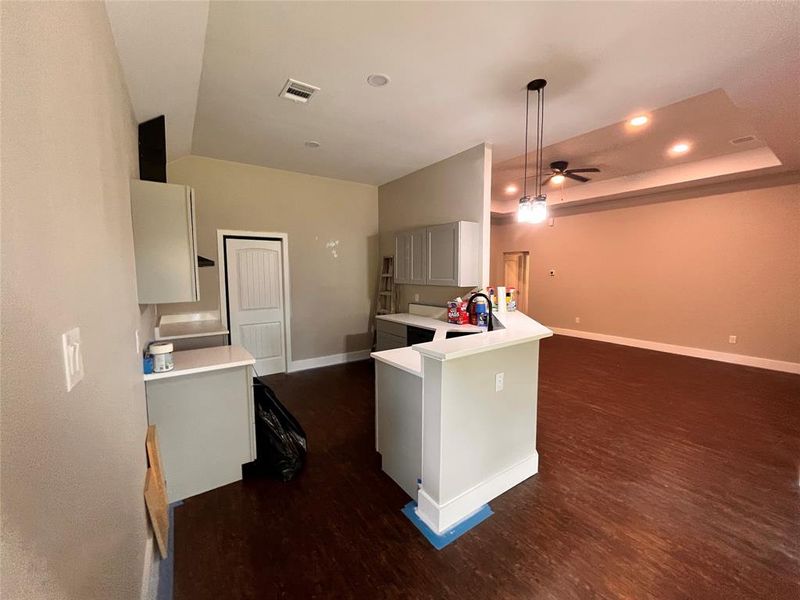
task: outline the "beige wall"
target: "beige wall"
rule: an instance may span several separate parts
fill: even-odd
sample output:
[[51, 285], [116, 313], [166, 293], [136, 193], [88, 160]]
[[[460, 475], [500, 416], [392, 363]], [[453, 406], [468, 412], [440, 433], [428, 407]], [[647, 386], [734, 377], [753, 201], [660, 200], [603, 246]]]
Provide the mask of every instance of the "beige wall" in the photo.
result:
[[[2, 578], [2, 598], [139, 598], [147, 530], [142, 492], [146, 467], [144, 444], [147, 423], [141, 365], [134, 344], [141, 311], [137, 308], [128, 180], [136, 169], [136, 130], [103, 3], [2, 3]], [[66, 393], [61, 350], [61, 333], [80, 326], [86, 377], [70, 392]], [[141, 324], [149, 321], [145, 310]]]
[[[217, 260], [217, 229], [288, 233], [290, 257], [292, 358], [296, 360], [369, 349], [373, 339], [368, 332], [377, 272], [377, 190], [374, 186], [189, 155], [168, 165], [169, 182], [192, 185], [196, 192], [196, 216], [198, 232], [198, 249], [201, 255]], [[218, 309], [219, 304], [218, 268], [200, 268], [200, 302], [194, 303], [159, 305], [159, 313], [166, 314]]]
[[[685, 192], [671, 195], [568, 209], [557, 212], [553, 227], [512, 223], [492, 226], [492, 282], [502, 285], [502, 252], [525, 250], [530, 252], [530, 284], [529, 303], [531, 316], [545, 325], [800, 363], [800, 185], [732, 190], [730, 183], [698, 196]], [[738, 344], [728, 344], [728, 335], [737, 335]], [[556, 269], [556, 277], [549, 277], [548, 270]]]
[[[394, 255], [394, 232], [422, 226], [452, 222], [460, 220], [478, 222], [482, 227], [482, 242], [484, 261], [484, 279], [488, 278], [491, 187], [491, 147], [486, 144], [481, 144], [379, 187], [380, 256]], [[408, 302], [414, 301], [414, 295], [419, 294], [419, 303], [442, 305], [449, 299], [466, 293], [470, 288], [407, 285], [399, 284], [400, 312], [407, 310]]]

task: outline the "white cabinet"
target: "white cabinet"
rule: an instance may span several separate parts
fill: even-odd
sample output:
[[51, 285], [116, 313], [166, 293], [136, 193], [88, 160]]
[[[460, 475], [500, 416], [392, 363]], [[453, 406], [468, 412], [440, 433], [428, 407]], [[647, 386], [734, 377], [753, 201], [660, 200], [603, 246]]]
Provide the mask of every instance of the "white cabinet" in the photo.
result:
[[409, 283], [410, 275], [411, 253], [411, 232], [402, 232], [395, 235], [395, 258], [394, 263], [395, 267], [394, 276], [395, 283]]
[[193, 189], [187, 186], [146, 181], [132, 180], [130, 187], [138, 297], [139, 304], [152, 304], [199, 301], [199, 296], [194, 198]]
[[481, 248], [479, 223], [459, 221], [451, 223], [430, 226], [396, 234], [396, 282], [410, 284], [468, 287], [480, 285]]
[[398, 233], [395, 240], [395, 252], [396, 260], [395, 283], [425, 284], [426, 270], [426, 227]]
[[376, 351], [380, 351], [404, 347], [407, 345], [407, 335], [406, 326], [400, 323], [397, 323], [383, 319], [377, 319], [376, 324], [377, 332]]
[[256, 459], [253, 383], [250, 365], [241, 366], [145, 381], [148, 423], [156, 425], [170, 503], [240, 480], [242, 476], [242, 465]]

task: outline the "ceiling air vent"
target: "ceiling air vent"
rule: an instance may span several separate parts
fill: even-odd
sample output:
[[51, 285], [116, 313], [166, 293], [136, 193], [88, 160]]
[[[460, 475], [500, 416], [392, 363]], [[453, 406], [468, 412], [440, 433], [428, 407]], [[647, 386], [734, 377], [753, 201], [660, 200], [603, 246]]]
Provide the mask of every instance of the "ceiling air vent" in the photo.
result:
[[320, 90], [318, 87], [289, 78], [278, 96], [297, 102], [307, 103], [314, 94], [316, 92]]
[[731, 144], [736, 145], [747, 143], [756, 140], [755, 136], [751, 135], [746, 135], [748, 136], [744, 136], [732, 139], [730, 141]]

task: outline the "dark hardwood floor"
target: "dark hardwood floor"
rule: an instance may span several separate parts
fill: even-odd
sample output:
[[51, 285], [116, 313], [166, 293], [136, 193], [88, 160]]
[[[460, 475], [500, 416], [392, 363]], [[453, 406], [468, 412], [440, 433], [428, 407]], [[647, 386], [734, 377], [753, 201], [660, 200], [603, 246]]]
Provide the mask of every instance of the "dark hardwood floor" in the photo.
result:
[[779, 373], [557, 336], [542, 343], [539, 412], [540, 473], [490, 503], [496, 514], [444, 550], [437, 552], [399, 512], [409, 498], [381, 470], [374, 450], [373, 366], [367, 361], [271, 378], [278, 395], [304, 425], [311, 450], [304, 473], [290, 484], [255, 479], [238, 483], [191, 498], [175, 511], [175, 598], [179, 600], [275, 598], [511, 598], [567, 600], [573, 598], [680, 599], [800, 599], [800, 376]]

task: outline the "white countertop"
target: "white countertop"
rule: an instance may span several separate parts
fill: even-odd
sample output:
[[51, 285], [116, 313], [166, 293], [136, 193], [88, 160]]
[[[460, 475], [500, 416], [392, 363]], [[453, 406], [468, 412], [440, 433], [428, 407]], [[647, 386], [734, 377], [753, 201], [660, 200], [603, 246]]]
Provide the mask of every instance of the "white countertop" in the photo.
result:
[[554, 334], [551, 330], [519, 311], [493, 313], [502, 324], [505, 329], [496, 329], [483, 335], [475, 335], [418, 344], [411, 347], [420, 353], [441, 360], [457, 358], [473, 354], [549, 337]]
[[213, 347], [173, 352], [174, 369], [168, 372], [148, 374], [144, 375], [144, 381], [148, 381], [189, 375], [199, 373], [243, 366], [252, 365], [256, 362], [249, 352], [240, 346], [219, 346]]
[[409, 313], [394, 313], [396, 314], [379, 315], [375, 318], [435, 331], [434, 340], [441, 339], [446, 339], [446, 332], [451, 331], [473, 331], [482, 332], [486, 329], [474, 325], [468, 324], [463, 325], [453, 324], [441, 320]]
[[422, 361], [420, 353], [412, 349], [412, 347], [403, 347], [371, 353], [371, 357], [377, 361], [384, 363], [407, 372], [418, 377], [422, 377], [421, 366]]
[[228, 329], [223, 326], [219, 320], [214, 321], [193, 321], [181, 323], [175, 323], [165, 324], [156, 328], [155, 339], [158, 341], [163, 341], [211, 336], [216, 335], [225, 335], [229, 333]]
[[229, 330], [221, 322], [218, 310], [207, 312], [189, 313], [173, 315], [162, 315], [159, 321], [159, 325], [155, 328], [155, 340], [160, 341], [193, 338], [228, 334]]
[[[436, 332], [433, 341], [408, 347], [370, 353], [372, 358], [421, 377], [421, 354], [440, 360], [452, 359], [552, 336], [553, 332], [536, 321], [519, 311], [493, 313], [504, 327], [490, 332], [472, 325], [456, 325], [424, 317], [404, 313], [378, 316], [378, 318], [423, 328], [432, 329]], [[482, 334], [446, 339], [446, 332], [451, 330], [461, 331], [478, 330]]]

